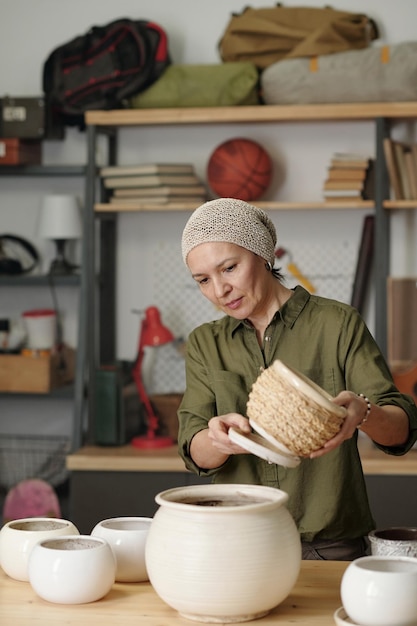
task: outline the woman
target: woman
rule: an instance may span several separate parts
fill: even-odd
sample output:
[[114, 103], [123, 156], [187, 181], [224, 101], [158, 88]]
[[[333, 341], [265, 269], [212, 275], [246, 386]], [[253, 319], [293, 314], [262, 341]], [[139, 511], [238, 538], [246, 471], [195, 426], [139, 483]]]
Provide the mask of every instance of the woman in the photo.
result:
[[[204, 296], [226, 314], [219, 320], [203, 324], [190, 334], [187, 344], [186, 371], [186, 390], [179, 411], [179, 452], [189, 469], [203, 476], [212, 476], [215, 482], [263, 484], [278, 487], [289, 494], [288, 507], [300, 532], [304, 558], [350, 560], [366, 554], [366, 536], [374, 526], [369, 506], [357, 445], [358, 429], [367, 434], [379, 448], [390, 454], [404, 455], [417, 439], [417, 409], [411, 398], [400, 393], [394, 385], [387, 365], [367, 327], [355, 308], [337, 301], [309, 294], [301, 285], [291, 290], [285, 286], [279, 271], [273, 269], [277, 231], [265, 212], [240, 200], [222, 198], [205, 203], [193, 212], [184, 229], [182, 239], [183, 259]], [[321, 448], [302, 460], [299, 466], [291, 469], [268, 463], [248, 453], [229, 439], [228, 430], [232, 426], [250, 433], [250, 427], [245, 414], [249, 392], [259, 373], [276, 359], [280, 360], [307, 376], [333, 396], [336, 404], [346, 407], [347, 414], [340, 432]]]

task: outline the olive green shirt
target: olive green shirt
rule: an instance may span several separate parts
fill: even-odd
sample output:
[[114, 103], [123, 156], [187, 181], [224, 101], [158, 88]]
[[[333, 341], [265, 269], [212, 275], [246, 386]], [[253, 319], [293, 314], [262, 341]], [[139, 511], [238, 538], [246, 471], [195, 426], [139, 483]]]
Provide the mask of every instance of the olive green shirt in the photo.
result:
[[348, 305], [329, 299], [309, 294], [303, 287], [297, 286], [292, 296], [276, 314], [266, 330], [262, 347], [258, 343], [254, 328], [247, 322], [227, 316], [200, 326], [190, 334], [187, 344], [186, 371], [186, 389], [179, 411], [179, 452], [189, 469], [203, 476], [212, 475], [214, 482], [259, 484], [276, 487], [289, 494], [288, 508], [296, 523], [303, 541], [318, 539], [352, 539], [364, 536], [374, 527], [357, 445], [357, 434], [336, 449], [317, 459], [303, 459], [297, 468], [287, 468], [269, 463], [251, 454], [231, 455], [221, 467], [210, 470], [199, 469], [190, 457], [190, 443], [195, 434], [206, 427], [213, 416], [234, 412], [246, 415], [246, 404], [252, 385], [262, 370], [278, 359], [306, 375], [333, 396], [345, 389], [364, 394], [376, 405], [395, 405], [404, 409], [409, 416], [410, 434], [405, 445], [393, 448], [378, 446], [388, 454], [401, 455], [407, 452], [417, 439], [417, 409], [411, 398], [399, 392], [394, 385], [387, 365], [371, 334], [357, 311]]

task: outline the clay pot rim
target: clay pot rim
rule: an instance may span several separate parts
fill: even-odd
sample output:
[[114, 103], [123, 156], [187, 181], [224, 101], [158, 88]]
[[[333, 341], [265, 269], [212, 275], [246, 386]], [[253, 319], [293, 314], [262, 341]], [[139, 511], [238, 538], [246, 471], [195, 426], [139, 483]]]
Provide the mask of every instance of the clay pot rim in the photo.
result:
[[[289, 497], [287, 493], [279, 489], [262, 485], [223, 483], [225, 484], [213, 484], [193, 485], [168, 489], [158, 493], [155, 497], [156, 503], [167, 508], [191, 511], [212, 515], [218, 515], [232, 512], [236, 514], [255, 510], [265, 510], [286, 504]], [[203, 506], [184, 501], [186, 499], [197, 498], [201, 500], [226, 499], [240, 496], [258, 499], [244, 504], [221, 506]]]
[[[380, 541], [396, 543], [401, 542], [417, 542], [417, 527], [396, 526], [387, 528], [376, 529], [370, 532], [368, 536], [371, 541]], [[386, 534], [389, 534], [393, 536], [386, 537]], [[403, 536], [397, 536], [396, 537], [397, 533]]]

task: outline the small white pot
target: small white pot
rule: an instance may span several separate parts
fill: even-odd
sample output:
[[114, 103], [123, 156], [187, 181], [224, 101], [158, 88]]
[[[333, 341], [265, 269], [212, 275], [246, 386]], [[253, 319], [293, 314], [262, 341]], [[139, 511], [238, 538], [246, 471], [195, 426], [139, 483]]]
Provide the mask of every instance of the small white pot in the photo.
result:
[[79, 534], [78, 530], [73, 523], [67, 520], [44, 517], [33, 517], [31, 518], [24, 518], [8, 522], [0, 529], [0, 564], [5, 573], [12, 578], [22, 581], [29, 581], [27, 567], [30, 554], [35, 544], [44, 539]]
[[150, 581], [158, 595], [168, 604], [185, 617], [198, 621], [224, 623], [248, 621], [265, 615], [288, 596], [298, 577], [301, 560], [301, 542], [294, 522], [285, 505], [288, 495], [277, 489], [263, 486], [233, 484], [229, 485], [214, 484], [174, 488], [156, 495], [156, 501], [160, 506], [153, 519], [146, 546], [146, 563]]
[[393, 557], [367, 556], [355, 560], [350, 563], [344, 573], [341, 583], [341, 596], [344, 609], [353, 622], [362, 626], [410, 626], [416, 624], [417, 616], [417, 559], [409, 557]]
[[383, 556], [402, 556], [417, 557], [417, 528], [409, 527], [393, 527], [385, 529], [378, 529], [370, 532], [368, 536], [370, 541], [372, 555]]
[[147, 581], [148, 577], [145, 560], [145, 547], [152, 518], [144, 517], [136, 517], [122, 517], [112, 518], [100, 521], [94, 528], [92, 532], [92, 536], [100, 537], [106, 540], [110, 545], [113, 551], [116, 561], [116, 581], [121, 582], [140, 582]]
[[86, 535], [75, 535], [50, 539], [46, 539], [36, 544], [31, 553], [28, 566], [29, 582], [36, 593], [43, 599], [53, 603], [76, 604], [93, 602], [105, 596], [110, 590], [115, 580], [116, 563], [113, 553], [108, 543], [103, 539]]

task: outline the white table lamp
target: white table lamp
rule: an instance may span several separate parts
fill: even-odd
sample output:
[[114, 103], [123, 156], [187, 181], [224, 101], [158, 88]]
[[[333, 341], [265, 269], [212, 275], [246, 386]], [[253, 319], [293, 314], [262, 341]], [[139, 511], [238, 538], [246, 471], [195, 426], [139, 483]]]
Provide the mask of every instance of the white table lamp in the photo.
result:
[[49, 272], [51, 274], [71, 274], [77, 266], [70, 263], [65, 257], [65, 245], [67, 240], [80, 238], [82, 233], [80, 209], [76, 196], [70, 195], [49, 195], [44, 198], [41, 209], [38, 231], [42, 238], [54, 240], [56, 247], [56, 258], [52, 261]]

